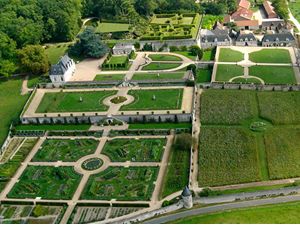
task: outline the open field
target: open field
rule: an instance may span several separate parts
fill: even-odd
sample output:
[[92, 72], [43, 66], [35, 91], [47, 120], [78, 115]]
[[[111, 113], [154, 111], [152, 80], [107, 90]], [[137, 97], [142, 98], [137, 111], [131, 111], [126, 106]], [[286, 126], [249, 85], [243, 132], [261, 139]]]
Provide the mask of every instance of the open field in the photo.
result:
[[243, 76], [244, 74], [244, 68], [240, 66], [236, 65], [230, 65], [222, 64], [218, 64], [217, 67], [216, 77], [216, 81], [228, 81], [232, 78], [238, 76]]
[[0, 111], [0, 116], [1, 120], [0, 127], [0, 146], [3, 146], [2, 145], [5, 140], [6, 139], [11, 122], [18, 119], [19, 114], [20, 114], [25, 103], [29, 95], [21, 96], [20, 93], [22, 83], [22, 79], [11, 79], [7, 81], [0, 81], [0, 100], [1, 104]]
[[20, 180], [12, 189], [8, 195], [9, 198], [34, 198], [39, 197], [47, 199], [71, 199], [80, 181], [81, 176], [74, 171], [72, 167], [61, 167], [39, 166], [28, 166], [22, 175], [21, 174]]
[[[101, 103], [104, 99], [112, 95], [116, 94], [116, 91], [96, 91], [74, 92], [66, 92], [60, 91], [62, 92], [45, 93], [41, 102], [37, 109], [36, 113], [59, 112], [79, 112], [102, 111], [107, 111], [108, 107]], [[79, 99], [82, 98], [82, 101]]]
[[300, 128], [279, 128], [277, 129], [273, 129], [265, 133], [264, 137], [268, 159], [268, 163], [269, 169], [270, 179], [280, 179], [294, 177], [300, 177], [300, 170], [299, 172], [300, 165], [300, 147], [299, 149], [300, 143]]
[[93, 199], [108, 200], [112, 199], [123, 200], [133, 200], [131, 201], [140, 200], [150, 200], [154, 187], [153, 181], [156, 181], [159, 167], [131, 167], [127, 168], [121, 167], [110, 167], [103, 172], [90, 176], [89, 180], [87, 184], [81, 197], [81, 199]]
[[237, 91], [225, 90], [223, 91], [211, 90], [209, 91], [205, 91], [201, 96], [200, 107], [200, 116], [202, 124], [218, 124], [229, 125], [242, 124], [243, 121], [257, 116], [257, 106], [255, 92], [247, 91]]
[[169, 79], [183, 79], [184, 73], [185, 72], [170, 72], [168, 73], [135, 73], [132, 78], [132, 80], [152, 80]]
[[[180, 109], [182, 104], [183, 89], [159, 89], [157, 90], [151, 89], [147, 90], [131, 90], [127, 93], [135, 97], [134, 102], [130, 103], [129, 105], [125, 105], [121, 107], [121, 110], [163, 110]], [[168, 96], [168, 98], [165, 97]]]
[[164, 70], [173, 69], [178, 67], [182, 64], [180, 63], [167, 63], [157, 62], [153, 62], [149, 64], [143, 67], [142, 66], [142, 70]]
[[258, 96], [260, 112], [260, 116], [265, 119], [271, 121], [274, 125], [289, 124], [300, 124], [300, 104], [299, 106], [300, 98], [300, 92], [258, 92], [257, 94]]
[[262, 50], [255, 52], [250, 53], [249, 56], [249, 60], [256, 63], [291, 63], [291, 59], [289, 51], [285, 49], [262, 49]]
[[164, 150], [164, 146], [166, 145], [166, 139], [137, 139], [139, 140], [133, 139], [115, 139], [107, 141], [101, 153], [106, 155], [114, 162], [123, 162], [127, 161], [140, 162], [160, 162], [162, 158]]
[[149, 54], [148, 56], [151, 60], [156, 61], [182, 61], [182, 59], [180, 57], [172, 55], [162, 54]]
[[244, 54], [241, 52], [233, 50], [229, 48], [220, 48], [219, 56], [218, 61], [221, 62], [238, 62], [243, 60], [244, 58]]
[[125, 74], [108, 74], [110, 75], [103, 74], [99, 74], [98, 76], [97, 74], [94, 80], [95, 81], [119, 81], [124, 80]]
[[57, 44], [48, 46], [45, 50], [46, 53], [48, 57], [49, 61], [52, 65], [58, 63], [59, 59], [67, 52], [69, 45], [68, 43], [60, 43], [62, 44]]
[[260, 180], [260, 175], [258, 161], [258, 155], [255, 135], [251, 133], [247, 130], [242, 128], [218, 127], [202, 127], [201, 129], [199, 153], [202, 157], [199, 157], [199, 182], [200, 186], [217, 186], [231, 184], [251, 182]]
[[249, 75], [258, 77], [262, 79], [265, 83], [274, 84], [295, 84], [297, 83], [294, 72], [293, 67], [285, 66], [253, 66], [249, 67]]
[[93, 139], [73, 139], [75, 140], [67, 139], [46, 139], [43, 143], [41, 147], [34, 157], [32, 161], [45, 162], [49, 162], [47, 161], [53, 162], [60, 161], [67, 162], [71, 162], [79, 160], [82, 157], [86, 155], [93, 154], [97, 147], [99, 142]]
[[124, 32], [129, 31], [129, 24], [113, 23], [107, 23], [103, 22], [105, 23], [97, 23], [96, 32], [102, 33], [119, 32]]
[[222, 224], [220, 223], [229, 224], [295, 224], [299, 223], [299, 218], [300, 202], [293, 202], [291, 203], [285, 203], [273, 205], [269, 205], [240, 209], [235, 209], [228, 211], [222, 212], [203, 215], [199, 215], [178, 220], [169, 223], [186, 224]]

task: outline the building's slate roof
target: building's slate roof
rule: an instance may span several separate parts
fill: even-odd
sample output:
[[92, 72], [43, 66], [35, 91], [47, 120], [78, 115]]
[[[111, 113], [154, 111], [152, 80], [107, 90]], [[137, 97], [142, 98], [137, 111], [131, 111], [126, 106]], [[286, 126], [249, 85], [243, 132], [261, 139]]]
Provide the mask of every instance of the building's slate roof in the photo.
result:
[[230, 39], [229, 35], [225, 34], [227, 35], [206, 35], [201, 38], [201, 41], [204, 42], [221, 42], [230, 41]]
[[236, 41], [240, 42], [249, 41], [256, 41], [256, 39], [253, 33], [248, 33], [250, 34], [239, 34]]
[[59, 61], [57, 64], [51, 66], [50, 73], [50, 75], [61, 75], [65, 74], [65, 73], [68, 69], [68, 62], [69, 64], [72, 60], [68, 55], [64, 55]]
[[268, 34], [264, 35], [263, 40], [262, 38], [262, 42], [288, 42], [295, 41], [295, 39], [293, 35], [289, 32], [287, 33], [282, 33], [272, 34]]
[[186, 186], [183, 191], [182, 194], [182, 196], [187, 197], [192, 195], [192, 194], [188, 187]]

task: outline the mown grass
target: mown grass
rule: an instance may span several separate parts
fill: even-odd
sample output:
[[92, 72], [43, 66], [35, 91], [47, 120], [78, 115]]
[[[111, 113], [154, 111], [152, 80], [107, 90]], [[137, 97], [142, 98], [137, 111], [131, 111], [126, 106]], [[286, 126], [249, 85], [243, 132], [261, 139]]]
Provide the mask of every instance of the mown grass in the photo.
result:
[[102, 74], [98, 74], [100, 75], [96, 75], [94, 79], [94, 81], [119, 81], [124, 80], [125, 74], [108, 74], [110, 75]]
[[262, 49], [262, 50], [255, 52], [250, 53], [249, 56], [249, 60], [253, 62], [260, 63], [291, 63], [291, 59], [289, 51], [285, 49]]
[[171, 222], [169, 223], [184, 224], [245, 224], [295, 224], [299, 223], [299, 218], [300, 202], [294, 202], [290, 203], [285, 203], [272, 205], [258, 206], [253, 207], [249, 208], [239, 209], [234, 209], [223, 212], [201, 215], [194, 216], [185, 218]]
[[169, 129], [184, 128], [188, 128], [188, 129], [192, 128], [192, 124], [190, 123], [148, 123], [142, 124], [139, 123], [135, 124], [129, 124], [129, 129]]
[[237, 78], [233, 80], [232, 79], [232, 83], [240, 83], [247, 84], [252, 83], [257, 84], [261, 84], [261, 81], [255, 78]]
[[257, 106], [255, 92], [247, 91], [238, 91], [226, 90], [222, 91], [214, 90], [210, 90], [208, 91], [204, 91], [201, 96], [200, 107], [200, 116], [202, 124], [216, 124], [231, 125], [242, 124], [242, 121], [252, 118], [257, 116]]
[[98, 26], [96, 28], [96, 32], [104, 33], [117, 32], [125, 32], [129, 30], [129, 26], [130, 26], [129, 24], [113, 23], [98, 23]]
[[197, 70], [196, 77], [196, 82], [198, 83], [202, 83], [211, 82], [212, 70], [209, 68], [201, 68]]
[[202, 127], [201, 129], [199, 153], [199, 182], [200, 186], [216, 186], [239, 183], [243, 183], [261, 180], [260, 174], [257, 148], [255, 135], [251, 133], [246, 129], [241, 128], [221, 127]]
[[21, 88], [22, 84], [22, 80], [20, 79], [11, 79], [7, 81], [0, 81], [0, 100], [1, 104], [0, 109], [0, 116], [1, 120], [0, 125], [0, 146], [3, 146], [2, 145], [5, 140], [7, 136], [10, 125], [13, 120], [17, 120], [28, 97], [28, 95], [21, 96], [20, 93]]
[[56, 125], [58, 124], [48, 125], [43, 124], [37, 125], [25, 125], [22, 124], [15, 126], [15, 129], [19, 131], [22, 130], [42, 130], [46, 131], [55, 130], [88, 130], [90, 127], [90, 125], [86, 124], [79, 124], [75, 125], [71, 124], [62, 124]]
[[236, 65], [230, 65], [222, 64], [218, 64], [217, 67], [216, 77], [216, 81], [228, 81], [232, 78], [238, 76], [243, 76], [244, 74], [244, 68], [240, 66]]
[[[150, 89], [146, 90], [129, 90], [128, 94], [133, 96], [135, 100], [131, 103], [127, 105], [122, 106], [120, 110], [127, 110], [125, 111], [132, 110], [165, 110], [180, 109], [182, 104], [183, 90], [183, 89]], [[167, 98], [165, 97], [168, 96]]]
[[241, 52], [233, 50], [229, 48], [220, 48], [219, 56], [218, 61], [221, 62], [238, 62], [243, 60], [244, 58], [244, 54]]
[[249, 67], [249, 75], [258, 77], [262, 79], [265, 83], [270, 84], [295, 84], [297, 83], [294, 72], [293, 67], [289, 66], [253, 66]]
[[169, 72], [171, 73], [135, 73], [132, 78], [132, 80], [153, 80], [170, 79], [183, 79], [184, 73], [185, 72], [172, 72], [174, 73]]
[[45, 51], [48, 57], [49, 61], [52, 65], [58, 63], [59, 59], [67, 52], [69, 44], [67, 43], [63, 43], [61, 44], [51, 45], [48, 47], [47, 47]]
[[[80, 112], [101, 111], [105, 111], [109, 108], [102, 103], [105, 98], [110, 96], [116, 94], [116, 91], [97, 91], [75, 92], [66, 92], [60, 91], [62, 92], [49, 93], [45, 93], [36, 111], [37, 113], [58, 112]], [[79, 99], [82, 98], [82, 101]]]
[[184, 56], [192, 60], [196, 60], [197, 56], [193, 55], [192, 54], [190, 51], [176, 51], [173, 53], [176, 53]]
[[178, 67], [182, 64], [180, 63], [165, 63], [157, 62], [153, 62], [143, 67], [142, 70], [164, 70], [173, 69]]
[[181, 61], [183, 60], [179, 57], [174, 55], [160, 54], [149, 54], [148, 56], [151, 60], [156, 61]]

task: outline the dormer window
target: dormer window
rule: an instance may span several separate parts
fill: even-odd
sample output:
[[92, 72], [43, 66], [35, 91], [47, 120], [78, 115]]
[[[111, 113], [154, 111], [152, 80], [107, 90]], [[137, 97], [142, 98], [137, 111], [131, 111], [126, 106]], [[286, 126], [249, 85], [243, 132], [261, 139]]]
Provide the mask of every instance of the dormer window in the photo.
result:
[[279, 40], [279, 38], [277, 36], [276, 39], [277, 43]]

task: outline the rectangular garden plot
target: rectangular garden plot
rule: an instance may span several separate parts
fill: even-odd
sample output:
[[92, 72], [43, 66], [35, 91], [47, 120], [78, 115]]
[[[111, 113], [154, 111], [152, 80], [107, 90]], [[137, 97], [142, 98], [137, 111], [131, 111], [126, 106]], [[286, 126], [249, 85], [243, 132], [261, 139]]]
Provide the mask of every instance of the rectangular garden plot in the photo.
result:
[[28, 166], [21, 176], [19, 182], [14, 185], [14, 186], [8, 195], [9, 198], [35, 198], [40, 197], [44, 199], [71, 199], [73, 195], [76, 190], [81, 178], [81, 175], [77, 174], [72, 167], [62, 167], [40, 166]]
[[170, 110], [181, 109], [183, 93], [183, 89], [158, 89], [156, 90], [152, 89], [144, 90], [146, 89], [142, 90], [129, 90], [128, 94], [133, 96], [134, 97], [134, 101], [128, 105], [123, 106], [122, 105], [121, 110], [131, 111], [132, 110]]
[[46, 162], [48, 161], [53, 162], [57, 161], [72, 162], [79, 160], [82, 157], [94, 153], [97, 147], [99, 142], [93, 139], [77, 139], [73, 140], [69, 139], [46, 139], [39, 150], [34, 157], [32, 161]]
[[166, 143], [166, 139], [141, 139], [135, 140], [137, 139], [114, 139], [106, 142], [103, 151], [102, 149], [102, 154], [106, 155], [114, 162], [122, 162], [126, 161], [141, 162], [159, 162], [161, 161]]
[[103, 102], [104, 99], [112, 95], [116, 94], [116, 91], [93, 91], [71, 92], [67, 92], [61, 91], [59, 92], [45, 93], [35, 113], [68, 112], [83, 112], [106, 111], [108, 108], [108, 106], [104, 105]]
[[202, 127], [201, 129], [199, 153], [199, 182], [200, 186], [217, 186], [231, 184], [243, 183], [257, 181], [261, 180], [260, 175], [256, 139], [255, 135], [242, 128], [210, 127]]
[[103, 172], [90, 176], [89, 180], [82, 194], [81, 199], [89, 199], [108, 200], [115, 199], [120, 200], [145, 201], [150, 200], [155, 186], [154, 183], [156, 181], [159, 169], [158, 167], [131, 167], [127, 168], [123, 167], [110, 167]]

